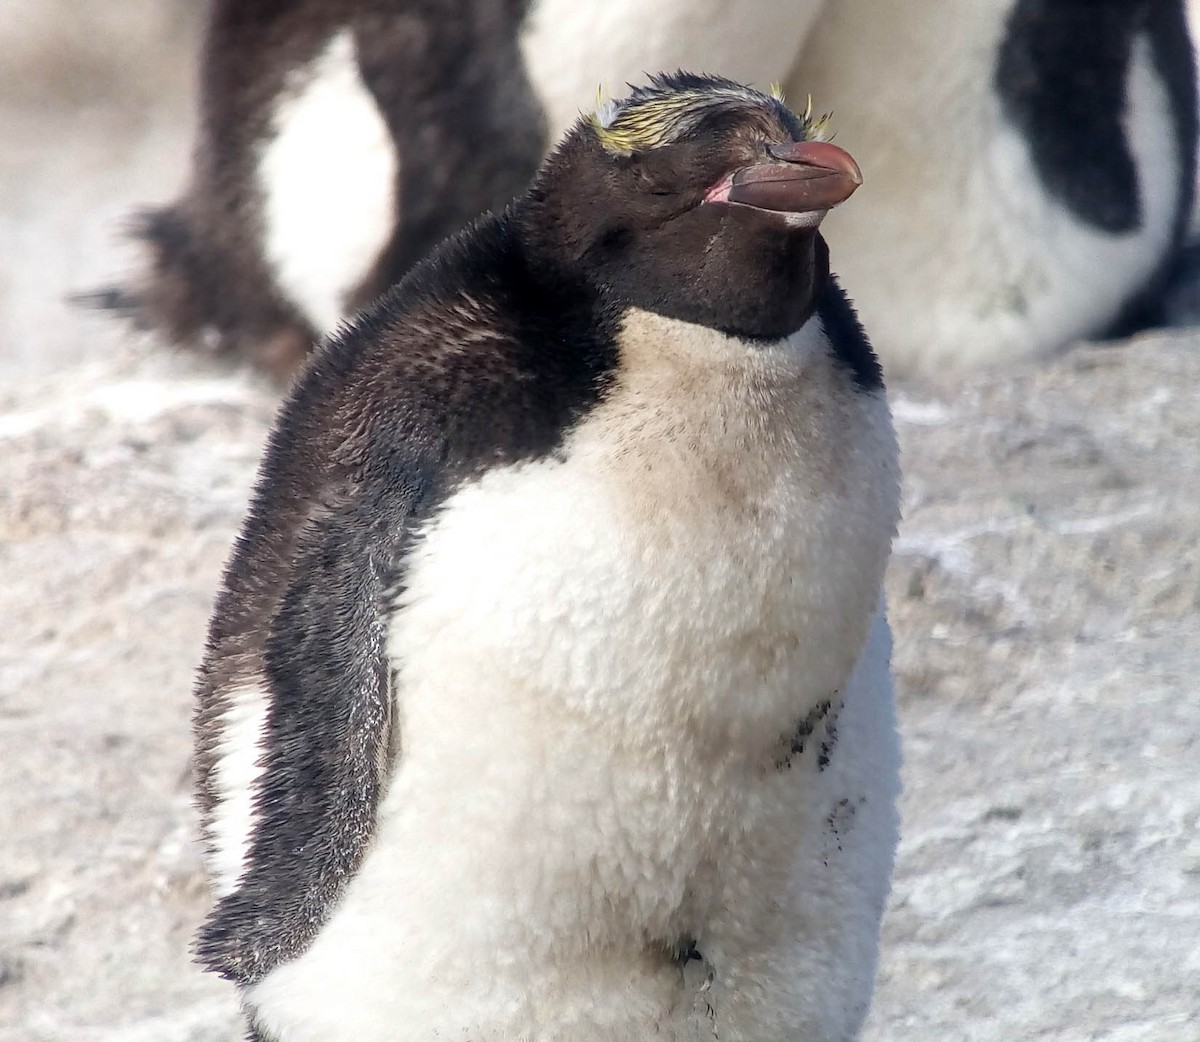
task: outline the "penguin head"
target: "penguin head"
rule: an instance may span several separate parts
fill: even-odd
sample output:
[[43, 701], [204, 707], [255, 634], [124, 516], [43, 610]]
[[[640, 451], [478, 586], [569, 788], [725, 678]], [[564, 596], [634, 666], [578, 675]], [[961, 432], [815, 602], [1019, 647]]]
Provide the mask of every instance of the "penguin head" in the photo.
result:
[[657, 76], [622, 101], [608, 101], [576, 124], [545, 162], [528, 194], [516, 205], [516, 221], [534, 256], [550, 267], [584, 278], [627, 304], [749, 338], [780, 338], [794, 332], [808, 319], [829, 276], [828, 251], [816, 228], [828, 209], [845, 200], [861, 184], [861, 174], [850, 154], [822, 139], [825, 121], [792, 112], [779, 99], [721, 78], [681, 73]]

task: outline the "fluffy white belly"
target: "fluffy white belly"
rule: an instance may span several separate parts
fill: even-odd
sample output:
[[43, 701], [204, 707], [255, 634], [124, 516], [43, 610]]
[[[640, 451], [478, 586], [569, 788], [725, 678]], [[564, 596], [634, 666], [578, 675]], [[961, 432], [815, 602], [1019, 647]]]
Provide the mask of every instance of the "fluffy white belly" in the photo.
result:
[[[881, 616], [842, 707], [827, 770], [818, 770], [824, 731], [786, 767], [698, 759], [680, 743], [660, 748], [657, 764], [614, 747], [611, 736], [564, 728], [549, 720], [531, 729], [529, 715], [484, 707], [449, 744], [406, 752], [385, 802], [373, 848], [325, 928], [305, 955], [278, 968], [246, 994], [260, 1021], [281, 1042], [417, 1041], [431, 1038], [604, 1040], [659, 1038], [691, 1042], [785, 1037], [835, 1041], [852, 1037], [867, 1010], [875, 971], [875, 949], [897, 835], [898, 752], [887, 672], [888, 634]], [[694, 937], [704, 961], [681, 967], [667, 948]]]

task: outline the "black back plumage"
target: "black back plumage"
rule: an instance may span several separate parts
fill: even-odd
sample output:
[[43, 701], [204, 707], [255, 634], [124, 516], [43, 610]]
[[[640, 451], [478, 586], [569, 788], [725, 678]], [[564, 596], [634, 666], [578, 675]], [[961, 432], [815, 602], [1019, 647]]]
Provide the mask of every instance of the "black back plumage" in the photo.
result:
[[1127, 134], [1128, 84], [1135, 40], [1141, 37], [1147, 42], [1155, 71], [1165, 88], [1178, 149], [1177, 197], [1171, 241], [1156, 269], [1101, 334], [1120, 337], [1165, 320], [1171, 285], [1188, 256], [1183, 250], [1195, 199], [1198, 104], [1193, 48], [1183, 0], [1017, 0], [1010, 14], [995, 68], [994, 82], [1005, 113], [1027, 140], [1044, 189], [1078, 218], [1101, 231], [1116, 235], [1136, 232], [1141, 226], [1144, 208], [1139, 171]]

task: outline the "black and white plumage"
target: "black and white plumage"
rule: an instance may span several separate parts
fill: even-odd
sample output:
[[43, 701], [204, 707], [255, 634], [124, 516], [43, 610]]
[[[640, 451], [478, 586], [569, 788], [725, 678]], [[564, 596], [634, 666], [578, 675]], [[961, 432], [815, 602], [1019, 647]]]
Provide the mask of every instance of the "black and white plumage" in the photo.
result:
[[594, 98], [596, 84], [636, 81], [646, 68], [708, 68], [750, 83], [784, 82], [790, 95], [836, 107], [843, 140], [875, 175], [854, 206], [836, 214], [825, 230], [888, 369], [898, 374], [952, 370], [1051, 351], [1076, 338], [1152, 321], [1194, 205], [1197, 88], [1183, 0], [909, 0], [881, 5], [872, 0], [755, 0], [735, 6], [714, 0], [481, 2], [466, 4], [307, 0], [297, 5], [217, 0], [204, 65], [204, 118], [189, 195], [143, 222], [154, 268], [140, 287], [98, 295], [183, 340], [209, 329], [225, 347], [288, 362], [346, 308], [360, 305], [398, 277], [435, 242], [483, 209], [500, 207], [524, 186], [551, 134], [561, 133]]
[[527, 185], [545, 148], [545, 125], [519, 57], [517, 36], [524, 0], [412, 3], [389, 0], [298, 0], [213, 0], [201, 58], [198, 129], [189, 186], [177, 202], [136, 216], [131, 231], [146, 244], [147, 270], [126, 286], [103, 290], [86, 298], [164, 332], [172, 341], [247, 357], [279, 375], [291, 374], [319, 337], [333, 329], [340, 318], [380, 294], [443, 238], [488, 208], [500, 208]]
[[216, 607], [198, 683], [197, 746], [200, 800], [217, 902], [197, 941], [204, 964], [238, 983], [255, 1037], [273, 1042], [423, 1039], [849, 1039], [857, 1033], [870, 999], [878, 934], [897, 834], [898, 755], [880, 585], [899, 511], [896, 448], [876, 357], [833, 275], [817, 224], [860, 180], [852, 159], [778, 101], [730, 82], [677, 73], [579, 120], [516, 203], [455, 237], [320, 350], [283, 407]]
[[890, 372], [928, 374], [1046, 353], [1077, 339], [1154, 321], [1165, 277], [1177, 259], [1195, 202], [1196, 77], [1183, 0], [968, 0], [890, 5], [848, 0], [831, 5], [808, 43], [801, 69], [819, 99], [835, 99], [844, 142], [877, 175], [857, 200], [852, 220], [831, 219], [826, 234], [843, 263], [841, 273], [869, 327], [880, 327], [877, 346]]

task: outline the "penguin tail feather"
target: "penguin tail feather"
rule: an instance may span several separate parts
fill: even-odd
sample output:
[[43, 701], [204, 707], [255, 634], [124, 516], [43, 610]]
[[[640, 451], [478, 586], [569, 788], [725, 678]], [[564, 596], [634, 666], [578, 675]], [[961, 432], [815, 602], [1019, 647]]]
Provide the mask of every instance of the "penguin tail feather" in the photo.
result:
[[117, 283], [68, 294], [67, 301], [73, 306], [110, 312], [129, 320], [139, 329], [158, 329], [176, 343], [190, 343], [196, 339], [205, 323], [196, 295], [196, 244], [183, 215], [174, 207], [136, 211], [125, 219], [120, 230], [124, 236], [144, 244], [149, 254], [145, 272], [128, 284]]
[[143, 270], [129, 280], [71, 294], [67, 301], [74, 306], [104, 311], [131, 322], [135, 329], [157, 332], [168, 344], [208, 355], [245, 358], [275, 378], [285, 382], [298, 369], [311, 350], [317, 336], [297, 313], [278, 299], [271, 286], [255, 272], [238, 274], [238, 267], [226, 258], [223, 248], [198, 231], [186, 203], [136, 211], [123, 220], [120, 232], [142, 246]]

